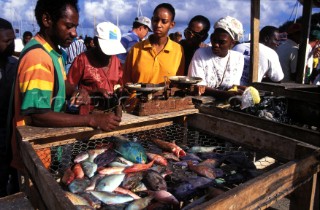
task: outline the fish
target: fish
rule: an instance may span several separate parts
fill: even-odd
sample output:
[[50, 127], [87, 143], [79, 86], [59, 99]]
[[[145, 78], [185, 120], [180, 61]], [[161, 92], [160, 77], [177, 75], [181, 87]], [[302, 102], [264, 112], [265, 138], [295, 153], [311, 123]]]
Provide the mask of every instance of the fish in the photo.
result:
[[251, 162], [247, 156], [246, 156], [244, 152], [234, 152], [232, 153], [228, 153], [228, 154], [224, 156], [224, 163], [228, 163], [240, 168], [245, 169], [256, 169], [256, 167], [251, 159]]
[[177, 161], [177, 162], [181, 160], [178, 158], [178, 157], [171, 153], [167, 152], [163, 152], [162, 155], [163, 157], [169, 160]]
[[126, 167], [129, 166], [125, 164], [120, 162], [114, 161], [110, 163], [109, 162], [108, 166], [113, 167]]
[[171, 163], [176, 166], [178, 166], [184, 168], [188, 166], [188, 161], [192, 161], [192, 163], [196, 165], [200, 162], [193, 160], [189, 160], [187, 161], [183, 161], [175, 162]]
[[209, 184], [214, 184], [214, 181], [211, 179], [204, 177], [193, 177], [195, 178], [190, 178], [186, 181], [176, 186], [173, 193], [176, 197], [177, 199], [182, 201], [190, 199], [191, 196], [199, 190], [203, 190], [202, 189], [207, 187], [211, 185]]
[[191, 162], [193, 161], [188, 161], [188, 166], [191, 171], [193, 171], [202, 176], [204, 176], [208, 178], [215, 179], [216, 177], [215, 171], [211, 168], [205, 165], [195, 165]]
[[97, 164], [94, 163], [89, 161], [83, 161], [80, 163], [81, 165], [85, 175], [90, 178], [93, 176], [94, 176], [94, 175], [97, 170]]
[[134, 163], [145, 163], [147, 162], [147, 158], [146, 153], [144, 148], [140, 143], [136, 142], [129, 141], [128, 139], [120, 138], [116, 138], [115, 143], [116, 143], [116, 147], [114, 150], [118, 153], [124, 158]]
[[116, 158], [117, 154], [115, 151], [111, 150], [106, 150], [106, 151], [101, 154], [100, 154], [94, 159], [94, 163], [96, 163], [98, 167], [100, 167], [108, 165], [110, 163]]
[[180, 159], [183, 160], [189, 160], [201, 162], [203, 160], [195, 154], [193, 153], [187, 153], [186, 156], [181, 157]]
[[104, 176], [99, 174], [98, 174], [94, 176], [90, 179], [90, 182], [86, 189], [84, 190], [89, 191], [90, 191], [95, 189], [96, 185]]
[[68, 186], [69, 191], [73, 193], [77, 193], [84, 192], [87, 187], [90, 183], [91, 182], [87, 179], [74, 179]]
[[188, 151], [190, 153], [205, 153], [212, 152], [216, 150], [222, 148], [219, 146], [212, 146], [208, 147], [204, 146], [195, 146], [191, 147]]
[[179, 202], [175, 196], [169, 192], [165, 190], [161, 190], [157, 191], [147, 190], [148, 194], [153, 196], [155, 200], [168, 204], [171, 204], [175, 206], [179, 206]]
[[153, 196], [148, 196], [143, 198], [142, 198], [134, 201], [129, 204], [126, 208], [126, 210], [140, 210], [144, 209], [149, 205], [153, 198]]
[[102, 168], [98, 169], [98, 173], [102, 175], [120, 174], [122, 173], [125, 168], [126, 167], [105, 167], [107, 168]]
[[87, 160], [87, 161], [92, 162], [94, 162], [95, 158], [99, 155], [105, 152], [107, 150], [104, 148], [100, 148], [102, 149], [98, 149], [88, 150], [87, 152], [89, 155], [88, 159]]
[[219, 159], [207, 159], [203, 161], [198, 164], [199, 165], [205, 165], [211, 168], [215, 168], [220, 166], [222, 163]]
[[167, 190], [167, 186], [166, 182], [163, 177], [159, 173], [152, 170], [147, 170], [149, 171], [146, 171], [144, 176], [142, 180], [142, 181], [146, 186], [149, 189], [154, 191], [163, 190]]
[[174, 143], [167, 142], [159, 139], [152, 139], [153, 144], [154, 143], [162, 149], [163, 149], [167, 151], [171, 152], [179, 158], [179, 157], [186, 156], [186, 152], [184, 150]]
[[143, 172], [135, 172], [133, 173], [128, 173], [126, 174], [124, 179], [121, 185], [123, 188], [127, 189], [131, 189], [136, 187], [143, 178]]
[[86, 199], [76, 194], [66, 191], [65, 194], [67, 198], [71, 201], [73, 205], [83, 205], [90, 206], [90, 205]]
[[74, 174], [76, 180], [77, 179], [82, 179], [84, 176], [85, 175], [80, 163], [78, 163], [74, 165], [72, 170]]
[[150, 161], [149, 163], [145, 164], [135, 164], [132, 166], [128, 166], [130, 167], [125, 168], [123, 172], [125, 173], [129, 173], [134, 172], [143, 171], [148, 169], [153, 165], [154, 161], [155, 160]]
[[155, 160], [155, 163], [163, 166], [167, 166], [168, 163], [166, 159], [160, 155], [148, 152], [146, 152], [147, 157], [151, 160]]
[[108, 205], [120, 204], [132, 201], [134, 200], [134, 198], [128, 195], [116, 194], [116, 193], [101, 191], [90, 191], [91, 194], [100, 200], [104, 203]]
[[123, 180], [125, 176], [125, 174], [112, 174], [114, 175], [110, 175], [106, 176], [100, 180], [95, 189], [96, 191], [100, 191], [111, 192], [115, 190], [120, 185]]
[[128, 166], [132, 166], [134, 163], [122, 157], [117, 157], [116, 160], [117, 160], [121, 163], [123, 163]]
[[119, 187], [117, 187], [114, 191], [115, 193], [122, 194], [126, 194], [131, 196], [135, 199], [140, 199], [142, 198], [133, 192], [127, 189]]
[[76, 209], [79, 210], [95, 210], [95, 208], [91, 207], [92, 206], [82, 205], [75, 205]]
[[152, 202], [147, 208], [147, 210], [165, 210], [172, 209], [170, 205], [168, 204], [167, 204], [160, 202]]
[[66, 185], [68, 185], [75, 179], [75, 175], [73, 171], [72, 171], [70, 167], [69, 168], [68, 167], [64, 173], [63, 178], [62, 176], [61, 182]]
[[132, 192], [140, 192], [147, 191], [148, 190], [144, 183], [143, 182], [139, 182], [137, 186], [131, 189]]
[[83, 193], [78, 194], [85, 199], [86, 199], [90, 206], [96, 209], [99, 209], [101, 206], [101, 201], [91, 194], [87, 192], [83, 192]]
[[82, 152], [77, 155], [74, 160], [74, 163], [79, 163], [87, 159], [88, 157], [89, 159], [89, 155], [87, 151], [83, 152]]

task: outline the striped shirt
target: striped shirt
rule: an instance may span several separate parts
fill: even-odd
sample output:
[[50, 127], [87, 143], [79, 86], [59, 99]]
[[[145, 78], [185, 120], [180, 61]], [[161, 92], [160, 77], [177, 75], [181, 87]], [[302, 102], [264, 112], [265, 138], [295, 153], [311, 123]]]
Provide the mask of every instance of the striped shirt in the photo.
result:
[[117, 55], [117, 56], [122, 64], [125, 63], [126, 58], [128, 53], [133, 45], [140, 41], [140, 40], [137, 34], [132, 31], [131, 31], [126, 34], [123, 35], [121, 39], [121, 42], [125, 49], [126, 49], [126, 53], [121, 54]]
[[83, 40], [79, 39], [72, 42], [70, 46], [67, 48], [65, 48], [65, 52], [67, 53], [67, 60], [66, 64], [72, 64], [72, 63], [76, 56], [77, 56], [83, 52], [87, 50]]
[[63, 63], [62, 55], [52, 49], [52, 47], [42, 38], [38, 34], [25, 46], [24, 51], [37, 44], [41, 44], [43, 48], [39, 47], [30, 50], [20, 58], [15, 88], [15, 120], [18, 126], [27, 124], [28, 119], [27, 115], [47, 112], [51, 110], [55, 112], [59, 112], [63, 111], [65, 102], [65, 84], [66, 76]]

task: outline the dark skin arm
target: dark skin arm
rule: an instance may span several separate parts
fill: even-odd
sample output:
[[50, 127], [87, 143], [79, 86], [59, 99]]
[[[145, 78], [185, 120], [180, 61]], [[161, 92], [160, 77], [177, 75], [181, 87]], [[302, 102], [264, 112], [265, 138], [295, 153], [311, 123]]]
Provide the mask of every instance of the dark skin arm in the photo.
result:
[[32, 121], [35, 126], [44, 127], [66, 127], [89, 126], [95, 128], [99, 128], [105, 131], [111, 131], [118, 127], [120, 122], [121, 122], [121, 118], [112, 113], [95, 114], [85, 115], [75, 115], [63, 113], [54, 112], [50, 111], [50, 112], [39, 114], [31, 114]]
[[238, 87], [238, 91], [226, 91], [220, 90], [205, 86], [198, 86], [199, 94], [201, 95], [212, 96], [216, 98], [217, 99], [222, 100], [226, 100], [233, 96], [239, 95], [243, 95], [242, 94], [245, 88], [245, 86], [236, 86]]

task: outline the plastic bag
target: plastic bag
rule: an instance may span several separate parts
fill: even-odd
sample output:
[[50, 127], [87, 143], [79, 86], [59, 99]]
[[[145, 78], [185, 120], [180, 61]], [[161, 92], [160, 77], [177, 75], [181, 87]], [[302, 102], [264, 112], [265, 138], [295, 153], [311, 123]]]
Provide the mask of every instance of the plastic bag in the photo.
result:
[[241, 104], [240, 108], [243, 109], [253, 106], [256, 104], [258, 104], [260, 101], [260, 96], [258, 90], [251, 86], [250, 86], [248, 87], [247, 87], [241, 97]]

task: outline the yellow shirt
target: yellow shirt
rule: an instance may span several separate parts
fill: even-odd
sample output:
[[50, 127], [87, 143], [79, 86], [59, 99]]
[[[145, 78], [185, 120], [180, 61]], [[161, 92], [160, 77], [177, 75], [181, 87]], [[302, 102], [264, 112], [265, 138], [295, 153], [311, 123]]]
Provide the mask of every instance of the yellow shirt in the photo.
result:
[[183, 75], [184, 71], [184, 54], [183, 49], [181, 45], [169, 39], [163, 50], [157, 54], [155, 50], [150, 43], [149, 39], [139, 42], [132, 47], [127, 56], [124, 69], [124, 82], [141, 83], [149, 83], [158, 84], [164, 82], [165, 76]]

